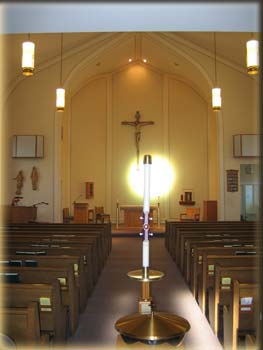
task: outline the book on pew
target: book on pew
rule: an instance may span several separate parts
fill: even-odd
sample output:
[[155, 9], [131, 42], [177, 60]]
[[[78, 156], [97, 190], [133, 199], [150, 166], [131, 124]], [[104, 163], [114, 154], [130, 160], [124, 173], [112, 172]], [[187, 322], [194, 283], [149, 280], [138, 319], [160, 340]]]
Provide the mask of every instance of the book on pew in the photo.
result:
[[73, 234], [54, 234], [53, 237], [74, 237], [77, 235]]
[[25, 266], [30, 267], [37, 267], [38, 265], [37, 261], [35, 260], [25, 260], [24, 263]]
[[22, 266], [22, 260], [10, 260], [9, 262], [9, 266]]
[[17, 283], [21, 282], [21, 281], [20, 277], [18, 273], [10, 272], [11, 273], [7, 272], [8, 273], [0, 273], [0, 281], [6, 283]]
[[5, 266], [9, 266], [9, 260], [4, 260], [6, 261], [0, 261], [0, 265]]
[[47, 254], [46, 251], [16, 251], [16, 255], [45, 255]]
[[256, 251], [237, 251], [236, 250], [235, 255], [256, 255]]

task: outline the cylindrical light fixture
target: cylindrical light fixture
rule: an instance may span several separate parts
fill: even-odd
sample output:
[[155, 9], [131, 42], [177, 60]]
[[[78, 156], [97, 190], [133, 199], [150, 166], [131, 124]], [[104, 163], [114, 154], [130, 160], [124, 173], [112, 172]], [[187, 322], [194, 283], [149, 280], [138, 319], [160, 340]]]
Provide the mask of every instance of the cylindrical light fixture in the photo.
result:
[[212, 89], [212, 107], [214, 111], [219, 111], [221, 108], [221, 88], [216, 87]]
[[35, 44], [29, 40], [30, 38], [29, 34], [28, 37], [28, 41], [22, 43], [22, 69], [23, 75], [28, 76], [29, 76], [33, 75], [34, 69], [34, 60]]
[[[212, 88], [212, 105], [213, 111], [220, 111], [221, 109], [222, 104], [221, 95], [221, 88], [217, 87], [216, 87]], [[217, 85], [217, 75], [216, 58], [216, 35], [214, 32], [214, 49], [215, 67], [215, 86]]]
[[258, 40], [250, 39], [252, 40], [247, 41], [246, 46], [246, 54], [247, 70], [248, 74], [254, 75], [252, 74], [257, 74], [259, 69], [259, 55]]
[[65, 89], [61, 88], [57, 88], [56, 91], [56, 108], [58, 112], [60, 112], [64, 111], [65, 105]]
[[65, 107], [65, 89], [62, 88], [62, 61], [63, 43], [63, 33], [61, 33], [61, 52], [60, 69], [60, 88], [57, 88], [56, 91], [56, 108], [57, 112], [63, 112]]

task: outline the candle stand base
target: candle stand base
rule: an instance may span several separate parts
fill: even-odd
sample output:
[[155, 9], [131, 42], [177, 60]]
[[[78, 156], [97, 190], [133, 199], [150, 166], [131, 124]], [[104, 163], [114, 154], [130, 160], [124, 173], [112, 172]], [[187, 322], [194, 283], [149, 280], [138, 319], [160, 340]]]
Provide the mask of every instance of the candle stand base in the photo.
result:
[[183, 318], [176, 315], [163, 312], [157, 312], [153, 311], [149, 314], [135, 313], [121, 318], [115, 323], [115, 327], [117, 331], [121, 334], [123, 338], [126, 342], [141, 341], [153, 345], [166, 341], [171, 342], [175, 346], [180, 344], [185, 334], [190, 328], [188, 321]]

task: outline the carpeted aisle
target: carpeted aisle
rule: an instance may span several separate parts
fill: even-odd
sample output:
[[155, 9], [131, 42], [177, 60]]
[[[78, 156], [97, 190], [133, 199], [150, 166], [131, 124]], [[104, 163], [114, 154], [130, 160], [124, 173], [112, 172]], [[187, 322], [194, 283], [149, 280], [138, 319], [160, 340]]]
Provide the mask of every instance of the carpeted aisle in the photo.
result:
[[[138, 301], [141, 291], [141, 287], [140, 283], [129, 279], [126, 275], [128, 271], [141, 268], [141, 253], [142, 239], [137, 235], [134, 237], [113, 237], [113, 248], [98, 282], [92, 295], [89, 299], [85, 312], [81, 316], [79, 326], [75, 334], [68, 342], [68, 348], [72, 349], [81, 348], [97, 350], [108, 349], [139, 349], [144, 348], [148, 349], [175, 348], [170, 345], [165, 343], [160, 345], [145, 345], [137, 342], [131, 345], [126, 345], [114, 327], [115, 322], [121, 317], [137, 312]], [[188, 350], [221, 350], [222, 348], [189, 290], [175, 264], [164, 247], [164, 238], [154, 237], [150, 239], [150, 264], [152, 268], [165, 272], [166, 276], [161, 281], [152, 283], [151, 291], [157, 305], [157, 311], [163, 311], [174, 313], [187, 319], [191, 326], [190, 330], [186, 335], [181, 346], [178, 348]]]

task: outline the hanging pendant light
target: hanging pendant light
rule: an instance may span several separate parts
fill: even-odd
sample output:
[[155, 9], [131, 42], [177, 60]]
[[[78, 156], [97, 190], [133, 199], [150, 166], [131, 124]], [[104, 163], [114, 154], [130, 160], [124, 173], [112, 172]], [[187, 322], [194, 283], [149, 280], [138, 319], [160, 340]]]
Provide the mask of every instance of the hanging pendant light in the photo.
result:
[[215, 60], [215, 86], [212, 90], [212, 107], [214, 111], [220, 111], [221, 109], [222, 102], [221, 97], [221, 88], [217, 87], [217, 75], [216, 58], [216, 35], [214, 32], [214, 48], [215, 56], [214, 54]]
[[214, 111], [218, 111], [221, 110], [221, 102], [222, 104], [221, 97], [221, 88], [218, 88], [216, 87], [212, 89], [212, 106]]
[[259, 67], [259, 47], [258, 40], [253, 39], [253, 33], [252, 35], [252, 39], [246, 42], [246, 56], [247, 70], [248, 74], [249, 74], [253, 75], [258, 73]]
[[57, 88], [56, 91], [56, 108], [58, 112], [63, 112], [65, 107], [65, 89], [62, 88], [62, 61], [63, 43], [63, 33], [61, 33], [61, 53], [60, 70], [60, 88]]
[[28, 34], [28, 41], [22, 43], [22, 71], [23, 75], [28, 76], [32, 76], [34, 71], [34, 57], [35, 45], [34, 43], [30, 41], [30, 34]]

